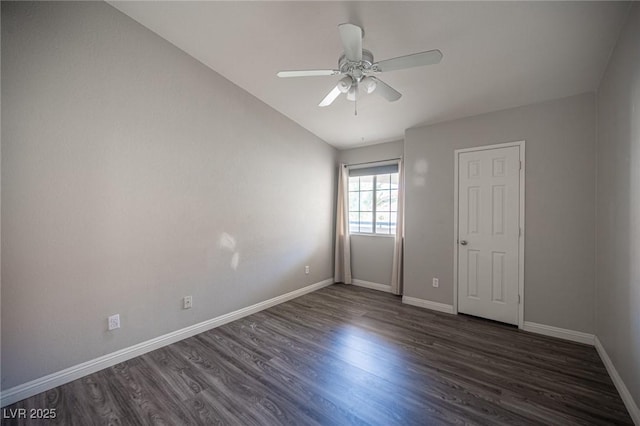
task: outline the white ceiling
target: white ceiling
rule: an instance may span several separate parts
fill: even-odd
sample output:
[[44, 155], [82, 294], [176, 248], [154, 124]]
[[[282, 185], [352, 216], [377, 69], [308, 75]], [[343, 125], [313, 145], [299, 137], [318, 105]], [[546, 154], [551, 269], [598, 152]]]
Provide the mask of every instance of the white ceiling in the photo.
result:
[[[121, 2], [109, 1], [117, 8], [332, 145], [341, 148], [401, 139], [405, 129], [418, 125], [444, 121], [596, 90], [628, 10], [628, 3], [606, 2], [404, 2], [397, 1], [323, 2], [229, 2]], [[444, 55], [441, 64], [381, 74], [380, 78], [404, 95], [398, 102], [390, 103], [375, 94], [367, 95], [358, 102], [358, 116], [354, 116], [354, 104], [341, 97], [328, 108], [316, 106], [338, 80], [337, 76], [279, 79], [275, 72], [285, 69], [337, 69], [337, 60], [342, 51], [337, 24], [350, 22], [365, 28], [364, 46], [379, 60], [438, 48]]]

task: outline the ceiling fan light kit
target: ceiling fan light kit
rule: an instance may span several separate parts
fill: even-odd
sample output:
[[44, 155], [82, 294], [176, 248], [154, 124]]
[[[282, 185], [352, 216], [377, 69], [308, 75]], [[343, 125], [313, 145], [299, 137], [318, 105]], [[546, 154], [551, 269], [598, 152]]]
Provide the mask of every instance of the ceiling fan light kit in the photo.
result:
[[353, 83], [352, 77], [348, 76], [343, 78], [338, 82], [337, 87], [341, 93], [347, 93], [351, 87]]
[[318, 106], [323, 107], [331, 105], [340, 94], [346, 94], [347, 100], [356, 102], [359, 96], [359, 86], [361, 85], [367, 94], [376, 93], [390, 102], [397, 101], [403, 95], [373, 75], [388, 71], [392, 71], [421, 66], [436, 64], [442, 60], [442, 54], [438, 49], [398, 57], [374, 63], [374, 57], [371, 51], [362, 48], [362, 43], [364, 32], [361, 28], [353, 24], [346, 23], [338, 26], [340, 36], [344, 50], [338, 61], [338, 69], [328, 70], [313, 70], [279, 71], [276, 76], [283, 78], [321, 76], [345, 75], [325, 97]]
[[362, 79], [361, 83], [362, 85], [365, 89], [368, 94], [371, 94], [376, 89], [377, 85], [377, 80], [375, 77], [367, 76]]
[[357, 100], [358, 90], [358, 86], [357, 82], [352, 85], [351, 86], [348, 91], [346, 96], [347, 100], [356, 102], [355, 101]]

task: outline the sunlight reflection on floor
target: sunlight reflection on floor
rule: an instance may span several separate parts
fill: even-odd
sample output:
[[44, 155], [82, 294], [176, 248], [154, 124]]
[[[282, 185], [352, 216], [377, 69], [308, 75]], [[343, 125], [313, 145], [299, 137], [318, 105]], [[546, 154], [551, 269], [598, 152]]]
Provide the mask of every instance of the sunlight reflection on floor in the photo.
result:
[[339, 343], [336, 348], [340, 356], [347, 362], [370, 373], [385, 377], [392, 373], [402, 361], [400, 354], [396, 347], [395, 343], [372, 331], [363, 329], [352, 325], [345, 325], [336, 331], [337, 339]]

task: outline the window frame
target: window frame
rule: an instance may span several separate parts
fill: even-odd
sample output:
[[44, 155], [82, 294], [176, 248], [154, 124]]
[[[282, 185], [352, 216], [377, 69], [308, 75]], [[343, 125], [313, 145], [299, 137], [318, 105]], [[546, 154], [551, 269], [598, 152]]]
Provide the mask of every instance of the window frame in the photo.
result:
[[[389, 226], [389, 233], [384, 233], [376, 232], [377, 217], [376, 216], [378, 212], [377, 208], [378, 192], [388, 191], [390, 192], [395, 190], [398, 194], [400, 189], [399, 174], [397, 170], [396, 172], [371, 174], [369, 175], [360, 175], [356, 177], [370, 176], [373, 178], [372, 187], [372, 221], [371, 226], [372, 232], [353, 231], [351, 225], [351, 220], [348, 221], [348, 227], [349, 235], [356, 235], [382, 237], [395, 237], [396, 233], [391, 231], [391, 226]], [[392, 175], [396, 173], [398, 180], [398, 186], [394, 189], [377, 189], [378, 176], [387, 175]], [[347, 194], [354, 192], [360, 193], [363, 192], [359, 185], [358, 191], [350, 191], [350, 181], [347, 184]], [[387, 212], [391, 215], [395, 215], [395, 223], [397, 228], [397, 216], [398, 212], [397, 207], [395, 211], [390, 210]], [[350, 203], [347, 203], [347, 213], [349, 216], [352, 211], [350, 208]], [[359, 209], [353, 212], [362, 213]], [[388, 225], [392, 225], [390, 221]]]

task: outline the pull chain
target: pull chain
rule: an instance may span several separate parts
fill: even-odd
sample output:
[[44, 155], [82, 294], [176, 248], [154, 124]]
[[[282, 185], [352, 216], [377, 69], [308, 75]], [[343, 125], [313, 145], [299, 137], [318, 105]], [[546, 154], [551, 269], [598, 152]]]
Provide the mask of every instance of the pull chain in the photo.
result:
[[354, 99], [354, 116], [355, 116], [359, 115], [357, 113], [357, 99], [358, 98]]

